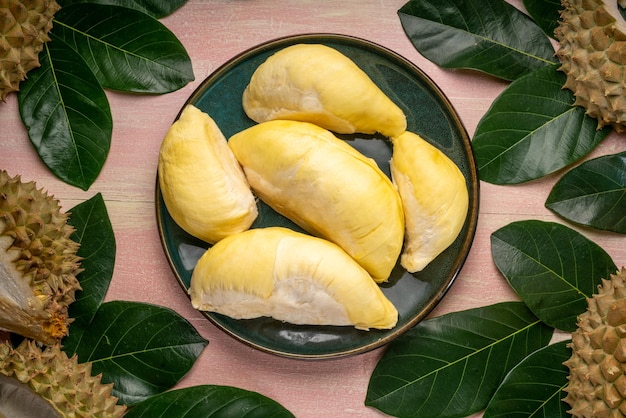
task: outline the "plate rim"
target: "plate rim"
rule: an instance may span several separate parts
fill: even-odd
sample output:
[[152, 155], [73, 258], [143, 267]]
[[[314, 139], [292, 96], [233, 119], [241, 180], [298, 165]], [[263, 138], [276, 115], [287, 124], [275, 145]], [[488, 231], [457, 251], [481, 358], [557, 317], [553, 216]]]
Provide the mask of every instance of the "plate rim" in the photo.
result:
[[[195, 101], [211, 83], [251, 54], [257, 54], [269, 49], [274, 49], [283, 44], [287, 45], [302, 41], [331, 41], [348, 42], [373, 49], [398, 61], [420, 76], [422, 80], [444, 105], [459, 132], [464, 151], [468, 158], [467, 170], [470, 176], [466, 181], [471, 185], [468, 212], [466, 220], [467, 235], [461, 246], [460, 254], [450, 268], [451, 273], [420, 312], [404, 324], [394, 329], [389, 333], [373, 342], [357, 347], [324, 354], [304, 354], [275, 349], [258, 344], [241, 336], [215, 319], [212, 312], [198, 311], [217, 328], [237, 341], [257, 350], [281, 357], [308, 360], [334, 359], [366, 353], [386, 345], [406, 332], [425, 319], [444, 298], [459, 275], [468, 257], [475, 238], [478, 221], [480, 201], [480, 182], [475, 157], [468, 132], [453, 104], [437, 84], [416, 64], [394, 51], [373, 41], [351, 35], [333, 33], [314, 32], [283, 36], [267, 40], [238, 53], [223, 63], [206, 77], [194, 90], [184, 102], [172, 123], [178, 119], [185, 106]], [[188, 290], [177, 269], [164, 236], [163, 221], [159, 208], [162, 199], [157, 170], [154, 198], [158, 233], [163, 250], [171, 270], [184, 293], [189, 298]]]

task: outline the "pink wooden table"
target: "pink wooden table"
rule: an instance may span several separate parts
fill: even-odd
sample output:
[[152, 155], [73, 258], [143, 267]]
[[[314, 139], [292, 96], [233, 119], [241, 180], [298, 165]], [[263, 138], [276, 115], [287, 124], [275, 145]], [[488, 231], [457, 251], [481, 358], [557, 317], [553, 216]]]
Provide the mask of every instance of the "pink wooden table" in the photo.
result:
[[[19, 118], [16, 95], [11, 95], [0, 107], [0, 166], [12, 175], [21, 174], [24, 180], [34, 180], [61, 200], [64, 208], [68, 209], [100, 192], [105, 199], [117, 241], [117, 258], [113, 280], [107, 298], [150, 302], [171, 308], [187, 318], [210, 343], [191, 371], [180, 383], [181, 387], [203, 384], [229, 385], [258, 392], [276, 400], [299, 417], [374, 417], [383, 415], [363, 405], [370, 375], [383, 349], [348, 358], [313, 362], [281, 358], [254, 350], [225, 335], [193, 309], [170, 269], [160, 244], [155, 217], [154, 188], [160, 142], [185, 101], [204, 78], [233, 56], [261, 42], [288, 35], [317, 32], [345, 34], [365, 38], [397, 52], [421, 67], [440, 87], [455, 106], [471, 137], [480, 119], [507, 83], [469, 72], [444, 70], [426, 60], [417, 52], [403, 32], [397, 13], [404, 0], [288, 1], [270, 0], [193, 0], [163, 21], [181, 40], [191, 57], [196, 80], [179, 91], [161, 96], [136, 96], [107, 92], [115, 122], [110, 155], [97, 181], [86, 192], [58, 181], [40, 161]], [[558, 176], [551, 176], [525, 185], [513, 186], [495, 186], [481, 182], [480, 218], [474, 244], [464, 267], [448, 294], [431, 316], [517, 298], [492, 263], [489, 240], [491, 232], [513, 221], [531, 219], [562, 222], [544, 207], [544, 201]], [[603, 247], [619, 266], [626, 264], [626, 241], [623, 236], [585, 231], [585, 235]], [[593, 157], [626, 150], [626, 136], [613, 133], [593, 153]], [[521, 0], [511, 1], [520, 8]]]

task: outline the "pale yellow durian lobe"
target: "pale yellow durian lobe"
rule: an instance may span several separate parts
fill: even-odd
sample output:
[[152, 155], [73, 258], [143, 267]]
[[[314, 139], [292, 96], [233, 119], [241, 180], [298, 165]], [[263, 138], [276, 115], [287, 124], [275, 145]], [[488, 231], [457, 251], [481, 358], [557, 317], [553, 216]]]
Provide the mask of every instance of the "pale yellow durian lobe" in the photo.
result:
[[281, 119], [311, 122], [337, 133], [350, 134], [356, 132], [370, 134], [379, 133], [389, 136], [400, 135], [406, 128], [406, 115], [370, 78], [364, 71], [349, 58], [335, 49], [321, 44], [297, 44], [282, 49], [271, 56], [257, 68], [243, 94], [242, 104], [247, 115], [256, 122]]
[[336, 245], [325, 240], [280, 227], [269, 227], [249, 230], [226, 238], [207, 250], [198, 262], [193, 272], [189, 292], [192, 304], [196, 309], [223, 314], [236, 319], [246, 319], [268, 317], [295, 324], [350, 326], [363, 330], [392, 328], [396, 325], [398, 316], [397, 310], [363, 268]]
[[393, 149], [392, 159], [390, 164], [392, 177], [398, 189], [404, 207], [406, 229], [404, 249], [401, 258], [401, 265], [411, 273], [420, 271], [454, 242], [464, 225], [469, 205], [469, 194], [464, 176], [457, 165], [441, 151], [414, 133], [408, 131], [392, 139]]
[[160, 190], [169, 213], [177, 224], [188, 233], [209, 243], [214, 243], [227, 236], [248, 229], [258, 214], [255, 198], [246, 179], [242, 169], [227, 144], [226, 139], [215, 122], [209, 115], [192, 105], [186, 105], [176, 122], [169, 129], [161, 145], [159, 156], [158, 173]]
[[243, 168], [250, 185], [260, 199], [310, 233], [332, 241], [341, 247], [370, 273], [377, 282], [386, 281], [395, 265], [402, 249], [404, 233], [404, 216], [400, 196], [389, 178], [381, 171], [373, 160], [368, 158], [324, 128], [305, 122], [278, 120], [258, 124], [236, 134], [229, 139], [228, 143]]

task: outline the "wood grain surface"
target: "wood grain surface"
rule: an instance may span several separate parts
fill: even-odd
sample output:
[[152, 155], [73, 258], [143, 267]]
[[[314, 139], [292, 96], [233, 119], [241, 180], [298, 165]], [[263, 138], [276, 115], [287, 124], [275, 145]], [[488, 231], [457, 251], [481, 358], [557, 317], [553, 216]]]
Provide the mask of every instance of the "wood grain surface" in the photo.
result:
[[[370, 375], [383, 349], [352, 357], [326, 361], [304, 361], [281, 358], [251, 349], [221, 332], [190, 306], [188, 298], [176, 282], [161, 247], [155, 219], [154, 185], [160, 142], [187, 98], [206, 77], [232, 57], [262, 42], [287, 35], [309, 33], [333, 33], [357, 36], [375, 42], [400, 54], [417, 65], [436, 82], [452, 102], [471, 136], [482, 116], [507, 83], [475, 72], [444, 70], [422, 57], [404, 34], [396, 11], [405, 3], [400, 0], [291, 1], [268, 0], [190, 0], [185, 6], [161, 21], [183, 42], [192, 60], [196, 80], [177, 92], [159, 96], [135, 95], [107, 92], [113, 115], [114, 129], [110, 154], [101, 174], [88, 191], [82, 191], [57, 180], [41, 162], [30, 142], [19, 115], [16, 95], [10, 95], [5, 103], [0, 103], [0, 168], [46, 188], [68, 209], [100, 192], [104, 197], [117, 241], [117, 256], [114, 276], [107, 298], [150, 302], [171, 308], [187, 318], [210, 343], [191, 371], [180, 383], [180, 387], [204, 384], [230, 385], [258, 392], [276, 400], [299, 417], [376, 417], [383, 415], [363, 405]], [[496, 186], [481, 182], [479, 223], [474, 243], [464, 267], [447, 295], [430, 315], [437, 315], [517, 298], [493, 264], [490, 249], [490, 233], [516, 220], [535, 219], [562, 222], [543, 206], [549, 191], [562, 172], [548, 177], [519, 186]], [[626, 241], [623, 236], [578, 229], [605, 249], [619, 266], [626, 264]], [[626, 136], [612, 133], [588, 158], [626, 150]], [[521, 0], [511, 2], [521, 9]]]

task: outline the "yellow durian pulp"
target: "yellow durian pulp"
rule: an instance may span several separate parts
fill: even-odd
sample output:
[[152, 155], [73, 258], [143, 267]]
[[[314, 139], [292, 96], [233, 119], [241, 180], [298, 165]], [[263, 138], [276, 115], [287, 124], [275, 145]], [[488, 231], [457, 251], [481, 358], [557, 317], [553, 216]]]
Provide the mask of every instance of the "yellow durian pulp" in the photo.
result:
[[469, 205], [469, 194], [464, 176], [457, 165], [441, 151], [414, 133], [408, 131], [392, 139], [393, 149], [392, 158], [390, 163], [392, 178], [398, 189], [404, 207], [406, 230], [405, 245], [401, 258], [401, 265], [411, 273], [420, 271], [454, 242], [464, 225]]
[[235, 156], [242, 166], [249, 183], [253, 190], [264, 202], [311, 234], [330, 240], [341, 247], [370, 273], [377, 282], [386, 281], [396, 263], [401, 251], [404, 233], [404, 217], [400, 196], [389, 178], [379, 169], [374, 160], [368, 158], [327, 130], [313, 124], [305, 122], [278, 120], [255, 125], [232, 136], [228, 142]]
[[295, 324], [353, 326], [358, 329], [367, 330], [371, 328], [390, 329], [396, 325], [398, 316], [397, 310], [363, 268], [336, 245], [328, 241], [281, 227], [269, 227], [253, 229], [225, 238], [207, 250], [199, 260], [193, 272], [189, 289], [192, 305], [195, 309], [223, 314], [236, 319], [246, 319], [268, 317]]
[[285, 119], [311, 122], [335, 132], [348, 134], [357, 132], [371, 134], [378, 132], [388, 136], [400, 135], [406, 128], [406, 118], [402, 110], [349, 58], [335, 49], [321, 44], [297, 44], [282, 49], [271, 56], [257, 68], [243, 94], [243, 106], [246, 113], [251, 119], [257, 122], [279, 119]]
[[159, 184], [163, 199], [169, 213], [176, 223], [188, 233], [209, 243], [214, 243], [227, 236], [248, 229], [258, 214], [255, 198], [241, 168], [227, 145], [226, 139], [213, 119], [207, 114], [192, 105], [186, 105], [176, 122], [169, 129], [161, 145], [159, 157], [158, 172]]

